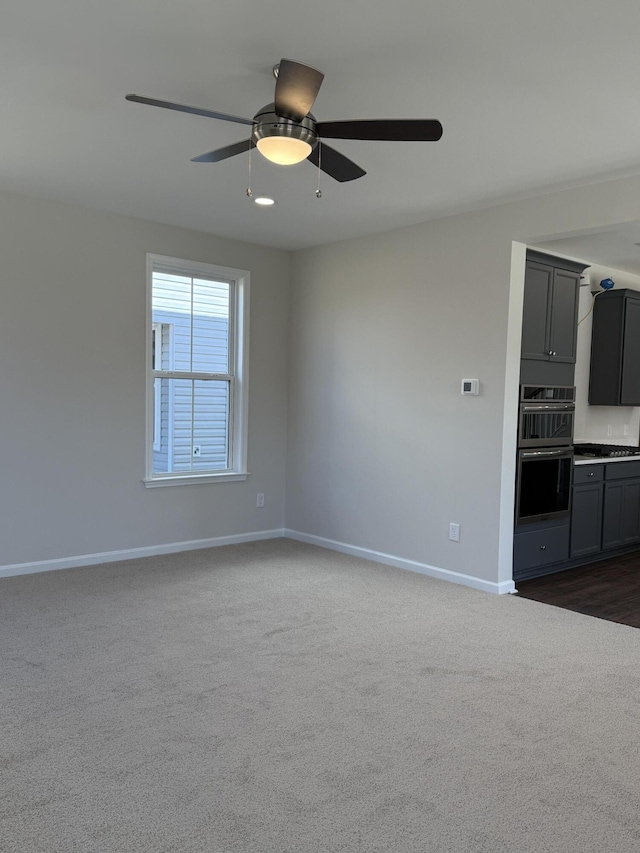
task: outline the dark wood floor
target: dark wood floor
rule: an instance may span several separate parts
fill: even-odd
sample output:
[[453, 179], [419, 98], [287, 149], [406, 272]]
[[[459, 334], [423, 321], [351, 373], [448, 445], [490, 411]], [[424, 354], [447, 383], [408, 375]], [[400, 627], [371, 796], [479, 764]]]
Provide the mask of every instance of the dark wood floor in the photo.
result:
[[640, 551], [615, 558], [542, 577], [516, 583], [519, 596], [603, 619], [640, 628]]

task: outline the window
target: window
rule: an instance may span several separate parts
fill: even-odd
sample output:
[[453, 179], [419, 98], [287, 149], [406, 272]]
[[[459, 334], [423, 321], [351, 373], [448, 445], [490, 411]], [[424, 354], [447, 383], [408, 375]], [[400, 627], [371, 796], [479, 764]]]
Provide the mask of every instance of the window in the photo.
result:
[[246, 478], [246, 453], [249, 272], [157, 256], [148, 255], [147, 362], [147, 443], [145, 484], [149, 486]]

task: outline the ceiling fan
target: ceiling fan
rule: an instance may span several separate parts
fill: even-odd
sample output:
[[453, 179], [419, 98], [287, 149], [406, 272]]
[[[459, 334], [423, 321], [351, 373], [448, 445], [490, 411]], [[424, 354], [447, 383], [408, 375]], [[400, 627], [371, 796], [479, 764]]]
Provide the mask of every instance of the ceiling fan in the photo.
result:
[[289, 165], [306, 159], [336, 180], [342, 182], [354, 180], [367, 174], [362, 168], [321, 140], [328, 139], [378, 140], [385, 141], [438, 141], [442, 135], [442, 125], [436, 119], [395, 119], [318, 122], [310, 111], [325, 75], [314, 68], [292, 60], [283, 59], [273, 69], [276, 80], [274, 101], [261, 108], [252, 120], [187, 105], [149, 98], [133, 94], [126, 95], [126, 100], [250, 126], [250, 137], [192, 158], [192, 162], [218, 162], [256, 147], [269, 161], [283, 165]]

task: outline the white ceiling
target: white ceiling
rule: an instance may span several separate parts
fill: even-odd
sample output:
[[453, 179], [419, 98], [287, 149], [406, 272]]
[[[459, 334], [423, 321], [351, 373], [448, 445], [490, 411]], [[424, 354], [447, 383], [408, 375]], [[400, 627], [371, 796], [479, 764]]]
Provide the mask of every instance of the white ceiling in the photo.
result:
[[[640, 172], [640, 5], [634, 0], [535, 0], [394, 0], [329, 0], [311, 5], [292, 0], [29, 0], [4, 0], [0, 17], [0, 185], [2, 189], [84, 205], [288, 249], [304, 247], [380, 231], [503, 200], [527, 196], [554, 186], [571, 186]], [[317, 171], [307, 162], [291, 167], [275, 167], [253, 152], [251, 189], [274, 195], [278, 204], [267, 210], [256, 208], [245, 195], [248, 182], [248, 154], [216, 164], [193, 164], [189, 158], [245, 137], [245, 126], [125, 102], [126, 93], [191, 104], [249, 118], [273, 97], [272, 65], [284, 57], [312, 65], [326, 74], [313, 111], [319, 121], [355, 118], [440, 118], [445, 130], [440, 143], [335, 142], [331, 144], [367, 170], [367, 176], [345, 185], [321, 176], [322, 199], [316, 199]]]

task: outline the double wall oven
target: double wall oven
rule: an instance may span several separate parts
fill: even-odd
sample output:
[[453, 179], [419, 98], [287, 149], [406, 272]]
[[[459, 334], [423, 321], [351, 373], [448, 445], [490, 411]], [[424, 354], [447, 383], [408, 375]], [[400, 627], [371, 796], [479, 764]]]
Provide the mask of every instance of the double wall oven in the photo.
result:
[[575, 388], [571, 386], [544, 386], [522, 385], [520, 391], [518, 435], [518, 455], [516, 493], [516, 525], [530, 522], [561, 518], [569, 515], [570, 507], [573, 459], [573, 444], [575, 409]]

